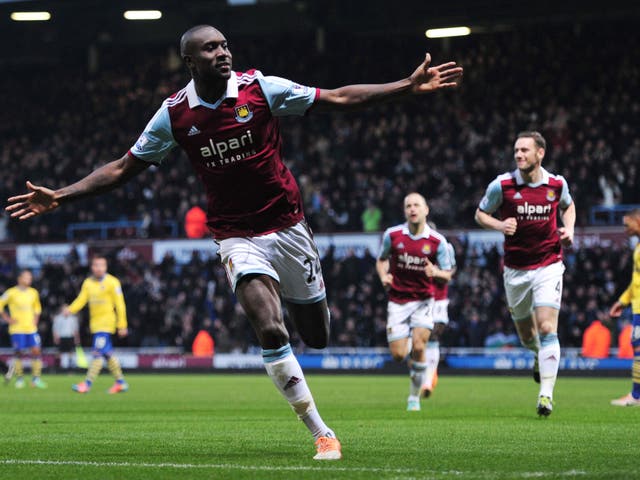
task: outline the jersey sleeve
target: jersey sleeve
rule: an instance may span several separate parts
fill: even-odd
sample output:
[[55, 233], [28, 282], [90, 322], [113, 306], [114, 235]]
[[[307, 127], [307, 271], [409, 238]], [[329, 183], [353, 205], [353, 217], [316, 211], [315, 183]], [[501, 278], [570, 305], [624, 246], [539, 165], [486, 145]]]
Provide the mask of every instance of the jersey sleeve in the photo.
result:
[[441, 270], [450, 270], [452, 269], [450, 253], [448, 247], [448, 243], [445, 241], [441, 241], [438, 246], [436, 253], [437, 263]]
[[455, 249], [451, 243], [447, 243], [447, 249], [449, 253], [450, 262], [451, 266], [452, 269], [457, 267], [456, 257], [455, 253]]
[[500, 180], [497, 178], [489, 184], [489, 185], [479, 205], [479, 209], [484, 212], [491, 214], [495, 212], [499, 207], [502, 203], [503, 199], [503, 195]]
[[573, 201], [572, 197], [570, 194], [568, 184], [565, 178], [561, 176], [560, 178], [562, 182], [562, 190], [560, 198], [559, 203], [560, 208], [565, 209], [569, 207]]
[[88, 280], [85, 280], [82, 285], [81, 290], [79, 294], [75, 300], [69, 305], [68, 309], [71, 313], [76, 314], [85, 306], [88, 301]]
[[391, 239], [389, 230], [386, 230], [383, 235], [378, 257], [379, 260], [386, 260], [389, 258], [391, 251]]
[[120, 281], [113, 277], [113, 301], [115, 309], [116, 315], [116, 329], [122, 329], [127, 328], [126, 307], [121, 285]]
[[130, 154], [143, 161], [155, 164], [161, 164], [164, 159], [172, 148], [174, 148], [177, 144], [172, 132], [168, 108], [165, 102], [156, 113], [149, 122], [133, 147], [129, 150]]
[[9, 302], [10, 292], [11, 291], [7, 290], [0, 297], [0, 312], [4, 310], [8, 303]]
[[270, 108], [271, 112], [274, 116], [295, 115], [304, 115], [313, 103], [319, 93], [319, 89], [312, 87], [304, 86], [283, 78], [274, 76], [264, 76], [258, 71], [257, 77], [261, 88]]
[[34, 288], [33, 292], [34, 296], [33, 308], [35, 316], [36, 315], [40, 315], [42, 312], [42, 307], [41, 305], [39, 293]]

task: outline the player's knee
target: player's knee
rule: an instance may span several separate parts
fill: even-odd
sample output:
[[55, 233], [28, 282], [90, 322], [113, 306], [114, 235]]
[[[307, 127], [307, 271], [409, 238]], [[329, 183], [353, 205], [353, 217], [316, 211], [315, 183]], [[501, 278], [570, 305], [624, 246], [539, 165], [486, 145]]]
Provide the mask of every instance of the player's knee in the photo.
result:
[[286, 345], [289, 341], [289, 337], [287, 332], [283, 325], [271, 322], [257, 328], [256, 332], [263, 348], [272, 348]]
[[554, 324], [550, 321], [541, 321], [538, 327], [539, 333], [541, 335], [547, 335], [555, 332]]
[[423, 357], [425, 350], [425, 346], [423, 343], [418, 345], [416, 344], [413, 345], [411, 353], [411, 356], [413, 360], [420, 361]]

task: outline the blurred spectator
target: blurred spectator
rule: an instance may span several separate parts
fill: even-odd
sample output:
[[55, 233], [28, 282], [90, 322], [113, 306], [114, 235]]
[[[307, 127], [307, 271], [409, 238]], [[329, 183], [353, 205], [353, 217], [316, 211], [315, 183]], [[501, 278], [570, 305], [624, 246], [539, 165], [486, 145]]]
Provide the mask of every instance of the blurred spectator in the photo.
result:
[[[449, 50], [465, 68], [465, 82], [456, 93], [431, 97], [425, 102], [394, 102], [366, 111], [313, 119], [281, 119], [286, 164], [299, 180], [309, 224], [317, 232], [358, 231], [363, 228], [361, 216], [369, 199], [379, 208], [387, 226], [402, 222], [403, 215], [397, 207], [406, 191], [419, 191], [428, 197], [434, 221], [442, 228], [473, 227], [473, 213], [487, 183], [512, 164], [512, 140], [517, 130], [540, 129], [549, 141], [546, 166], [568, 178], [578, 210], [577, 227], [588, 224], [590, 206], [640, 203], [640, 142], [636, 127], [640, 122], [640, 67], [633, 54], [640, 49], [640, 33], [634, 24], [584, 24], [575, 29], [546, 24], [544, 39], [536, 27], [523, 27], [515, 31], [450, 39]], [[96, 165], [118, 157], [131, 146], [166, 96], [187, 84], [187, 70], [167, 66], [165, 47], [112, 45], [100, 52], [100, 67], [90, 74], [80, 61], [55, 67], [12, 66], [0, 79], [2, 90], [9, 93], [0, 112], [0, 166], [3, 170], [0, 199], [23, 191], [25, 179], [54, 187], [85, 175]], [[66, 238], [63, 226], [73, 222], [132, 220], [145, 221], [140, 233], [153, 237], [167, 236], [164, 222], [181, 223], [190, 207], [205, 199], [189, 163], [179, 151], [172, 152], [160, 167], [151, 167], [137, 179], [105, 196], [83, 200], [83, 208], [64, 206], [49, 215], [27, 223], [9, 222], [9, 238], [16, 242], [54, 241]], [[237, 67], [259, 66], [265, 74], [276, 71], [299, 82], [327, 87], [336, 84], [336, 71], [341, 81], [357, 83], [364, 78], [387, 79], [385, 72], [404, 71], [422, 55], [423, 46], [411, 37], [358, 36], [346, 33], [327, 39], [326, 53], [311, 52], [303, 33], [293, 47], [289, 36], [263, 38], [240, 36], [235, 47], [246, 53], [246, 64]], [[527, 80], [504, 74], [527, 58], [522, 74]], [[137, 234], [124, 228], [110, 233], [124, 237]], [[384, 71], [379, 70], [379, 57], [387, 58]], [[606, 57], [608, 69], [597, 68]], [[191, 188], [181, 188], [183, 178]]]
[[382, 216], [382, 212], [371, 200], [367, 200], [367, 207], [363, 212], [361, 216], [362, 228], [364, 232], [379, 232], [381, 224]]
[[609, 329], [601, 323], [600, 317], [591, 323], [585, 330], [583, 334], [583, 340], [581, 353], [583, 357], [599, 359], [608, 358], [611, 344], [611, 333]]
[[192, 345], [192, 352], [195, 357], [212, 357], [214, 354], [214, 341], [209, 331], [212, 327], [212, 323], [210, 319], [205, 319], [201, 329], [194, 338]]
[[200, 207], [196, 205], [188, 210], [185, 216], [185, 231], [188, 238], [197, 239], [202, 238], [207, 234], [208, 230], [206, 223], [206, 212]]
[[632, 343], [631, 344], [632, 330], [633, 328], [631, 323], [625, 322], [624, 326], [621, 330], [618, 336], [618, 352], [617, 357], [624, 359], [634, 359], [634, 349]]

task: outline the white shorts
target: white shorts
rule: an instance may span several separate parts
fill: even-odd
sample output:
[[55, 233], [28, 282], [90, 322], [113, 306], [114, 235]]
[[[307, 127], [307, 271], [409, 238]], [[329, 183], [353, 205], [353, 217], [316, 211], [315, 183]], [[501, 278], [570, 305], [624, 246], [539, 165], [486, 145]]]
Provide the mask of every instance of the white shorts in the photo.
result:
[[561, 261], [547, 266], [532, 270], [522, 270], [505, 267], [503, 277], [507, 303], [513, 319], [517, 321], [527, 318], [531, 315], [533, 308], [544, 306], [560, 309], [562, 294], [563, 280], [562, 276], [565, 268]]
[[434, 300], [432, 298], [424, 300], [408, 302], [408, 303], [401, 304], [389, 301], [388, 306], [387, 335], [388, 343], [398, 340], [410, 337], [412, 328], [422, 328], [433, 329], [433, 310]]
[[219, 254], [234, 292], [239, 280], [246, 275], [255, 274], [264, 274], [270, 276], [280, 284], [281, 297], [285, 300], [293, 303], [306, 304], [315, 303], [327, 297], [321, 270], [319, 254], [311, 233], [304, 221], [290, 227], [265, 235], [253, 237], [230, 238], [219, 241]]
[[434, 304], [434, 308], [433, 319], [434, 323], [441, 323], [447, 325], [449, 322], [448, 309], [449, 303], [449, 299], [445, 299], [441, 300], [435, 300]]

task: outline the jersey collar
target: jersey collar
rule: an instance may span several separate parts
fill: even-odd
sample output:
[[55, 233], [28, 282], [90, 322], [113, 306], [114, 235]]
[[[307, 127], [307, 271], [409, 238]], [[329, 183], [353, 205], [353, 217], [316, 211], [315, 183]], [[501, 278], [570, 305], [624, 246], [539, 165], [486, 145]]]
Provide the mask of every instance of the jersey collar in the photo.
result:
[[[541, 181], [537, 183], [533, 183], [527, 184], [532, 187], [536, 187], [540, 185], [544, 185], [549, 183], [550, 176], [548, 171], [541, 167], [542, 177]], [[523, 185], [526, 183], [518, 169], [516, 169], [513, 175], [518, 185]]]
[[417, 235], [413, 235], [410, 230], [408, 226], [408, 223], [405, 223], [402, 228], [402, 233], [406, 235], [407, 235], [413, 239], [425, 238], [426, 239], [430, 237], [430, 228], [428, 224], [425, 224], [425, 228], [424, 229], [421, 233]]
[[197, 94], [193, 79], [187, 84], [186, 89], [189, 107], [192, 109], [198, 106], [204, 106], [208, 108], [215, 109], [225, 100], [230, 98], [237, 99], [238, 97], [238, 86], [236, 73], [233, 70], [229, 79], [227, 82], [227, 90], [214, 104], [203, 101]]

